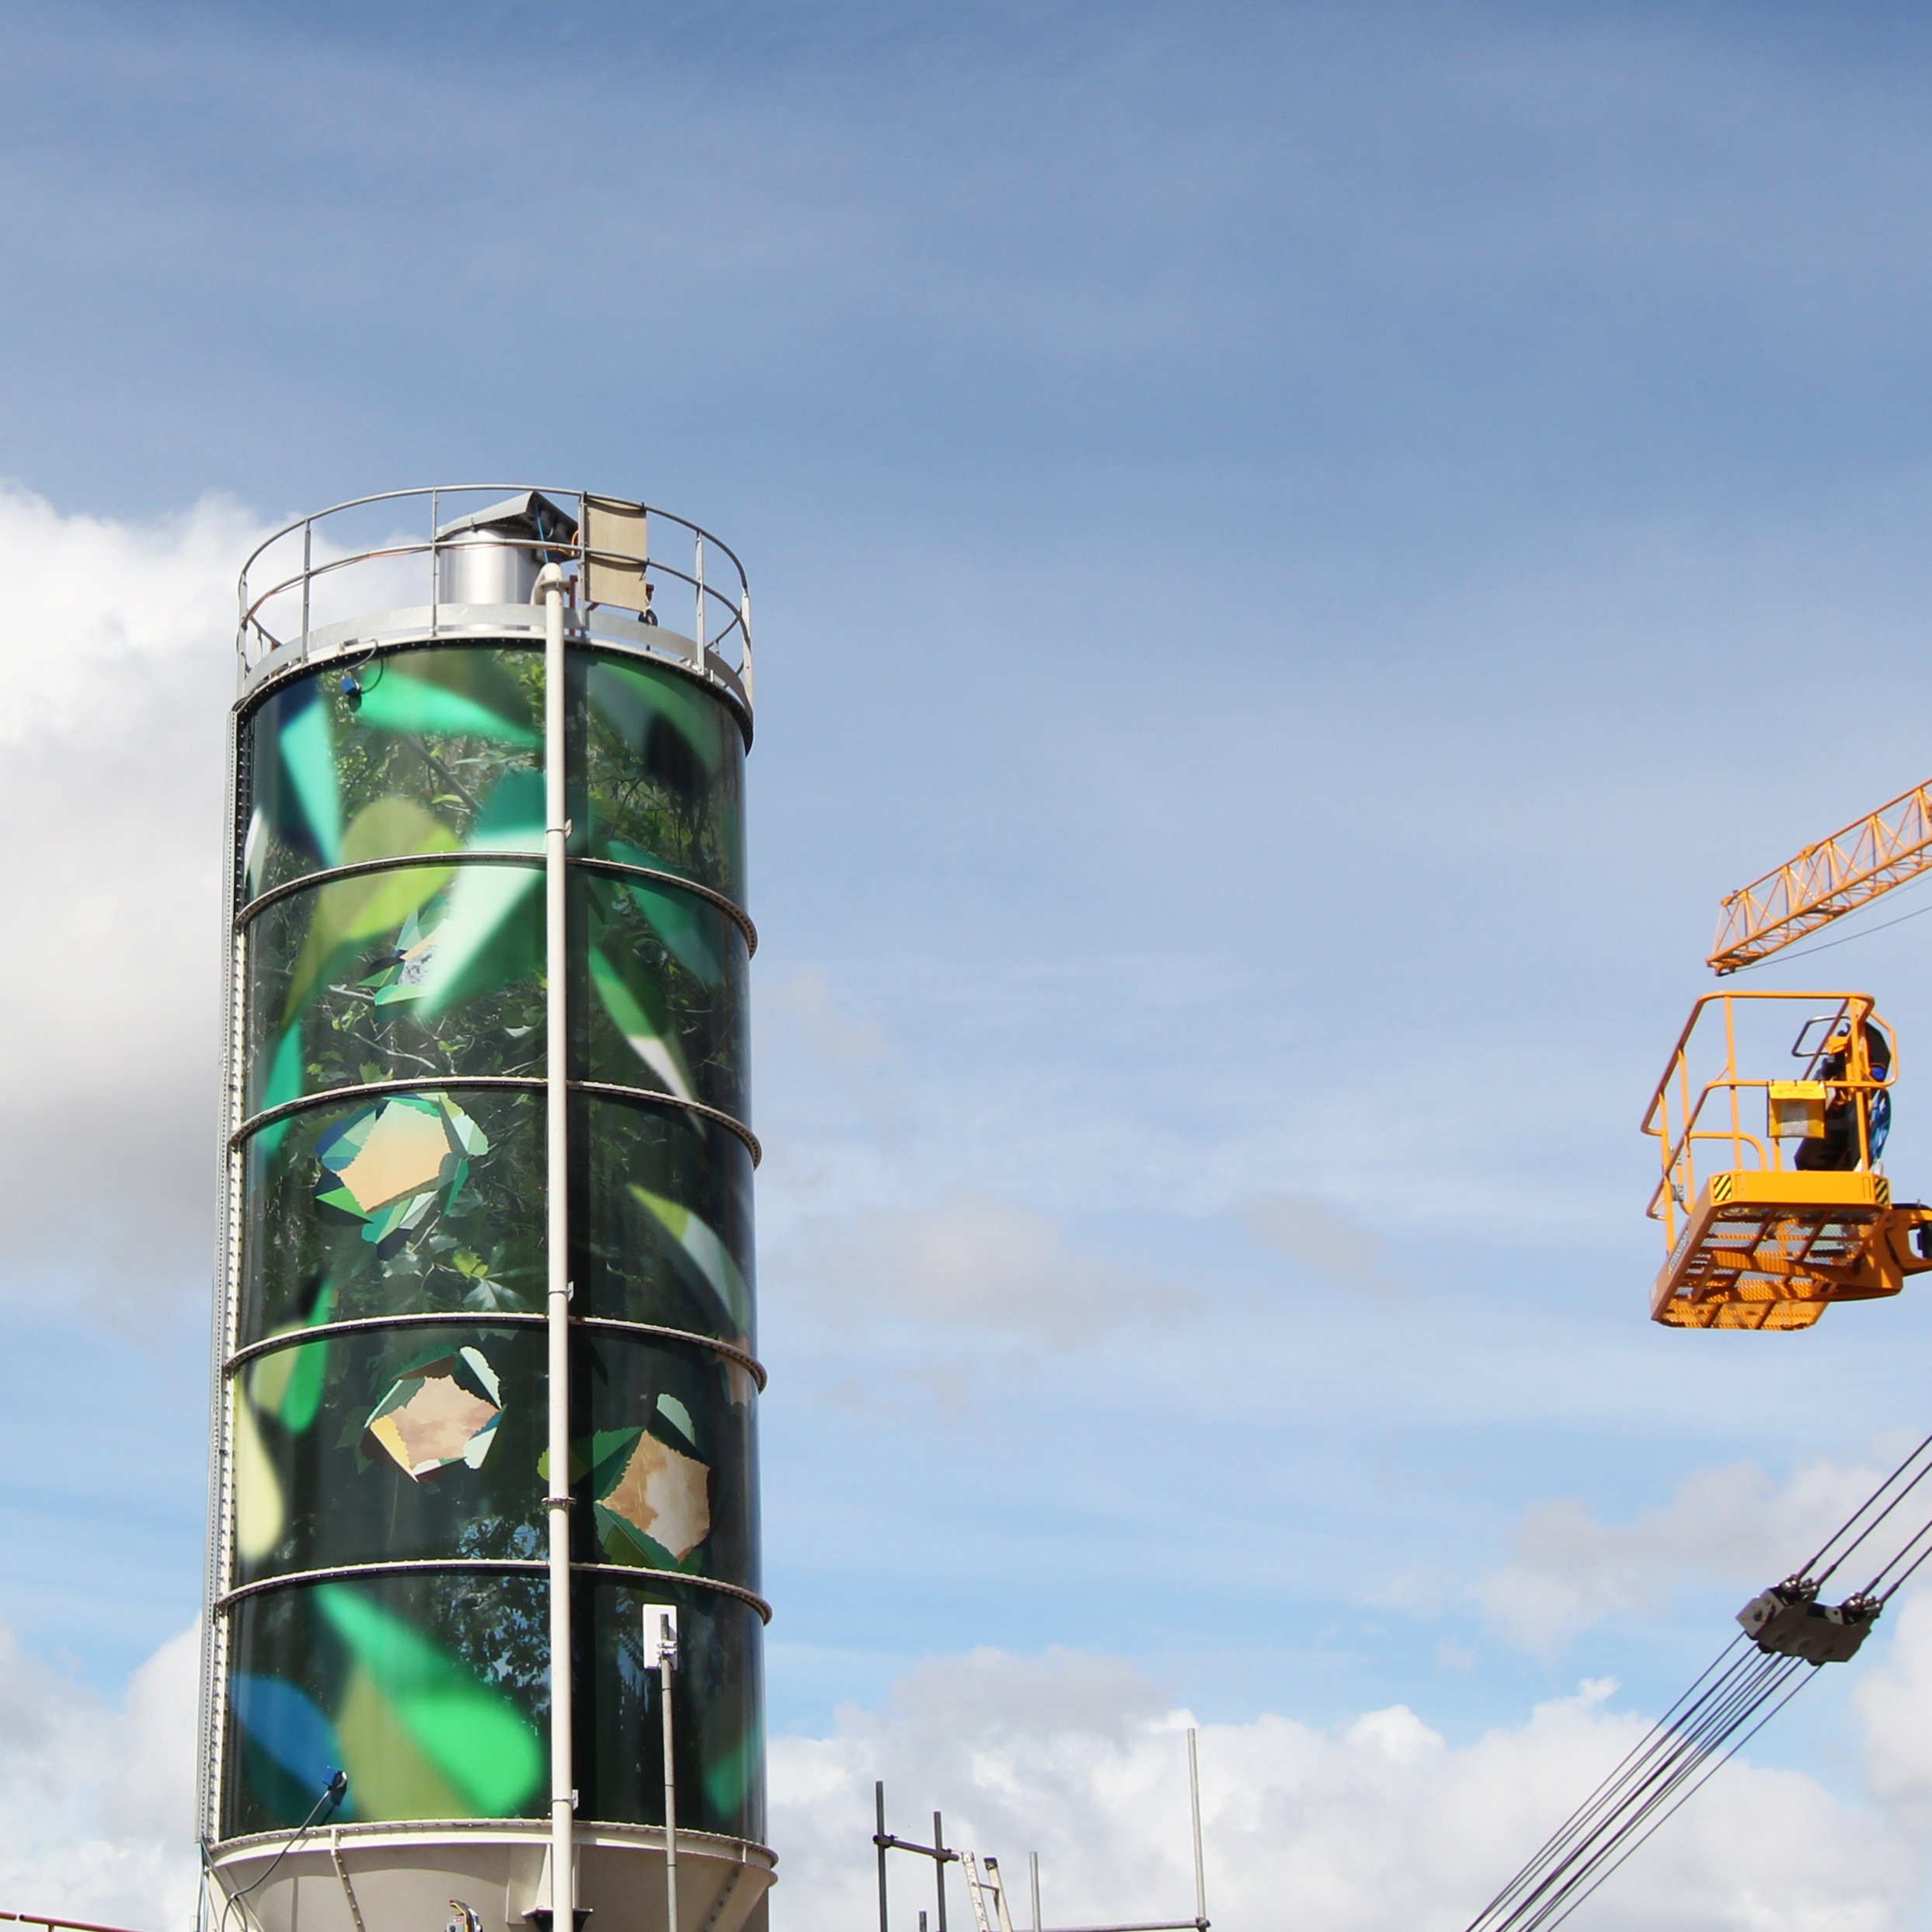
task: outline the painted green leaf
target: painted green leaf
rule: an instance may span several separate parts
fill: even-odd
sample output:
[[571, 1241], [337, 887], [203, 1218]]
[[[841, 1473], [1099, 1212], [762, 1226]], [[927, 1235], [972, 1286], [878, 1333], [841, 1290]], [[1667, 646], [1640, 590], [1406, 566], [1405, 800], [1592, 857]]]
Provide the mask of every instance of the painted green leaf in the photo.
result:
[[317, 855], [325, 867], [340, 863], [343, 843], [339, 785], [328, 709], [312, 681], [291, 694], [275, 741], [283, 779], [299, 807]]
[[740, 1333], [749, 1333], [750, 1321], [750, 1293], [745, 1279], [719, 1235], [691, 1210], [636, 1183], [630, 1183], [629, 1192], [661, 1224], [683, 1256], [717, 1295]]
[[681, 1045], [660, 994], [647, 980], [631, 983], [600, 948], [592, 947], [588, 956], [592, 982], [607, 1012], [639, 1059], [665, 1088], [680, 1099], [691, 1101], [695, 1098]]
[[712, 987], [723, 984], [726, 969], [714, 945], [712, 934], [722, 915], [689, 896], [627, 879], [625, 889], [669, 951], [681, 966]]
[[520, 769], [506, 774], [480, 802], [467, 848], [473, 850], [535, 852], [542, 851], [546, 816], [545, 785], [541, 772]]
[[[586, 684], [589, 702], [607, 718], [629, 747], [642, 751], [651, 763], [695, 761], [705, 782], [715, 778], [720, 764], [719, 715], [713, 703], [673, 671], [656, 672], [599, 661], [591, 666]], [[681, 752], [667, 761], [663, 753], [663, 734], [673, 735]]]
[[[305, 944], [291, 979], [282, 1017], [284, 1024], [304, 1007], [325, 977], [330, 963], [343, 945], [399, 928], [449, 881], [452, 869], [433, 865], [416, 865], [333, 881], [319, 888]], [[374, 801], [357, 814], [342, 841], [342, 863], [354, 863], [408, 854], [445, 852], [456, 849], [457, 840], [425, 808], [406, 797], [388, 796]]]
[[236, 1548], [241, 1557], [251, 1561], [268, 1555], [280, 1542], [287, 1523], [287, 1507], [280, 1482], [263, 1440], [251, 1407], [236, 1389], [231, 1406], [231, 1458]]
[[[283, 1032], [273, 1054], [267, 1078], [261, 1098], [260, 1111], [266, 1112], [301, 1096], [305, 1086], [303, 1043], [299, 1026], [290, 1025]], [[260, 1159], [271, 1159], [294, 1121], [291, 1118], [270, 1123], [256, 1138]]]
[[[417, 1631], [347, 1586], [324, 1583], [315, 1589], [318, 1605], [351, 1652], [399, 1730], [426, 1763], [463, 1801], [458, 1816], [513, 1817], [539, 1788], [545, 1762], [542, 1742], [529, 1719], [506, 1698]], [[366, 1767], [381, 1784], [380, 1767], [357, 1763], [363, 1748], [376, 1746], [383, 1729], [371, 1712], [357, 1724], [346, 1709], [337, 1725], [353, 1789]]]
[[485, 653], [465, 649], [414, 654], [406, 671], [394, 660], [381, 660], [364, 671], [356, 713], [360, 724], [380, 730], [472, 737], [513, 746], [534, 746], [541, 741], [516, 684]]
[[[319, 1411], [325, 1378], [329, 1345], [324, 1340], [298, 1347], [275, 1351], [258, 1359], [252, 1366], [249, 1384], [249, 1398], [265, 1413], [271, 1414], [292, 1434], [303, 1434], [312, 1426]], [[291, 1334], [325, 1325], [332, 1318], [336, 1297], [332, 1284], [325, 1283], [305, 1322], [278, 1333]]]
[[415, 987], [418, 1011], [429, 1020], [468, 999], [534, 972], [540, 954], [538, 923], [529, 916], [544, 874], [537, 867], [493, 864], [462, 867], [448, 894], [447, 908], [425, 948]]

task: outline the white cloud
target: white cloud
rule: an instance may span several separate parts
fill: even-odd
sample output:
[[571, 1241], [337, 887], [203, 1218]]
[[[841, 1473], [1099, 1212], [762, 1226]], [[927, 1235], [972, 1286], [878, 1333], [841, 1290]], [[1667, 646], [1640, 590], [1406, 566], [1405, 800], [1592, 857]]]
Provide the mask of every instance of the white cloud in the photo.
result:
[[[1655, 1610], [1668, 1603], [1687, 1571], [1745, 1586], [1739, 1602], [1802, 1563], [1875, 1488], [1891, 1460], [1868, 1467], [1819, 1462], [1805, 1465], [1781, 1485], [1756, 1464], [1743, 1463], [1697, 1472], [1686, 1478], [1668, 1502], [1620, 1525], [1601, 1523], [1579, 1501], [1563, 1499], [1537, 1505], [1526, 1514], [1513, 1533], [1511, 1560], [1478, 1586], [1478, 1597], [1491, 1619], [1516, 1639], [1544, 1648], [1603, 1619]], [[1857, 1564], [1843, 1579], [1847, 1593], [1868, 1579]]]
[[1323, 1199], [1303, 1193], [1267, 1192], [1257, 1196], [1245, 1206], [1243, 1217], [1255, 1233], [1311, 1271], [1340, 1285], [1384, 1297], [1395, 1292], [1397, 1285], [1387, 1267], [1382, 1244], [1367, 1226]]
[[12, 1910], [67, 1913], [92, 1921], [150, 1927], [180, 1923], [193, 1912], [197, 1874], [193, 1806], [199, 1635], [193, 1628], [170, 1640], [134, 1674], [120, 1707], [110, 1707], [21, 1648], [10, 1631], [0, 1632], [0, 1904]]
[[[1122, 1662], [1062, 1651], [1029, 1659], [982, 1652], [925, 1666], [904, 1680], [882, 1711], [844, 1710], [831, 1737], [781, 1739], [773, 1744], [774, 1836], [783, 1861], [773, 1916], [778, 1932], [848, 1932], [872, 1914], [872, 1781], [886, 1779], [893, 1828], [917, 1838], [935, 1804], [945, 1810], [949, 1842], [998, 1856], [1015, 1899], [1024, 1904], [1027, 1853], [1040, 1854], [1045, 1920], [1061, 1926], [1185, 1916], [1192, 1909], [1182, 1713]], [[1526, 1722], [1457, 1748], [1401, 1704], [1325, 1731], [1274, 1715], [1199, 1728], [1209, 1914], [1225, 1932], [1318, 1924], [1327, 1932], [1457, 1932], [1641, 1735], [1646, 1720], [1609, 1708], [1614, 1687], [1598, 1683], [1537, 1709]], [[1676, 1932], [1798, 1924], [1845, 1932], [1893, 1932], [1909, 1923], [1919, 1878], [1913, 1835], [1884, 1815], [1849, 1810], [1808, 1777], [1736, 1761], [1657, 1836], [1576, 1923]], [[894, 1867], [894, 1932], [931, 1899], [928, 1869], [908, 1857]], [[951, 1893], [955, 1919], [968, 1918], [957, 1876]], [[1932, 1747], [1919, 1746], [1917, 1763], [1932, 1772]]]
[[[1088, 1923], [1187, 1916], [1193, 1901], [1183, 1734], [1192, 1719], [1124, 1661], [1060, 1649], [1027, 1658], [985, 1650], [929, 1662], [903, 1678], [881, 1709], [842, 1709], [830, 1736], [779, 1738], [771, 1745], [772, 1841], [782, 1856], [776, 1932], [845, 1932], [872, 1921], [872, 1781], [886, 1779], [893, 1827], [917, 1839], [939, 1806], [950, 1844], [995, 1854], [1023, 1908], [1028, 1852], [1039, 1854], [1047, 1923]], [[1645, 1718], [1613, 1709], [1615, 1685], [1596, 1681], [1464, 1746], [1453, 1746], [1407, 1706], [1394, 1705], [1326, 1730], [1273, 1714], [1199, 1728], [1209, 1912], [1224, 1932], [1314, 1923], [1329, 1932], [1457, 1932], [1647, 1728]], [[1832, 1932], [1902, 1932], [1914, 1923], [1923, 1819], [1932, 1788], [1932, 1609], [1904, 1617], [1892, 1661], [1858, 1688], [1878, 1810], [1851, 1809], [1804, 1774], [1735, 1761], [1617, 1878], [1579, 1928], [1641, 1924], [1650, 1932], [1711, 1932], [1798, 1924]], [[192, 1808], [197, 1634], [174, 1638], [136, 1673], [120, 1708], [106, 1707], [0, 1634], [0, 1905], [144, 1927], [179, 1922], [194, 1891]], [[894, 1864], [895, 1932], [931, 1900], [929, 1868], [907, 1857]], [[968, 1922], [957, 1870], [949, 1892], [955, 1920]]]
[[1853, 1702], [1867, 1728], [1867, 1775], [1875, 1794], [1914, 1824], [1921, 1831], [1932, 1822], [1932, 1596], [1922, 1594], [1901, 1603], [1892, 1648], [1884, 1667], [1865, 1676], [1854, 1689]]
[[849, 1078], [858, 1078], [896, 1059], [893, 1047], [878, 1025], [866, 1016], [855, 1017], [843, 1009], [824, 975], [816, 971], [804, 971], [778, 983], [756, 982], [757, 1017], [761, 1050], [803, 1048], [816, 1065], [830, 1067]]
[[151, 733], [158, 709], [171, 714], [213, 692], [220, 707], [231, 693], [235, 580], [241, 562], [260, 535], [258, 523], [230, 501], [207, 497], [187, 513], [144, 525], [60, 513], [40, 496], [0, 484], [0, 580], [8, 584], [8, 623], [0, 632], [0, 671], [7, 679], [9, 703], [0, 709], [0, 743], [44, 746], [50, 738], [83, 743], [102, 733]]
[[1093, 1339], [1133, 1321], [1171, 1313], [1184, 1304], [1180, 1292], [1070, 1244], [1057, 1223], [1027, 1208], [975, 1189], [960, 1189], [935, 1207], [921, 1210], [879, 1210], [857, 1216], [836, 1234], [822, 1239], [799, 1265], [824, 1309], [841, 1318], [914, 1322], [1068, 1345]]
[[216, 499], [151, 526], [61, 515], [38, 496], [0, 488], [0, 576], [10, 587], [0, 642], [0, 821], [11, 828], [4, 879], [9, 945], [0, 956], [0, 1041], [9, 1073], [0, 1109], [0, 1213], [12, 1231], [8, 1259], [13, 1269], [85, 1256], [117, 1264], [116, 1300], [131, 1304], [204, 1268], [215, 1188], [225, 712], [233, 694], [234, 576], [257, 533], [242, 511]]

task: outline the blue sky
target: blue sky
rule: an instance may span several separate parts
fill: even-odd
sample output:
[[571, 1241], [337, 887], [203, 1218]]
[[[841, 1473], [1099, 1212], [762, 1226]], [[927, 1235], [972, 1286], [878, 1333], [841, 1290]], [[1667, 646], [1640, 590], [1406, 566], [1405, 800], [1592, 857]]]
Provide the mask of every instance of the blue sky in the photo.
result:
[[[0, 1416], [0, 1619], [83, 1693], [111, 1701], [198, 1602], [218, 822], [222, 580], [261, 525], [364, 490], [487, 475], [645, 495], [724, 534], [750, 568], [760, 646], [753, 810], [768, 1553], [775, 1727], [808, 1739], [973, 1646], [1116, 1659], [1210, 1723], [1330, 1725], [1405, 1704], [1457, 1748], [1598, 1677], [1637, 1711], [1666, 1704], [1801, 1538], [1802, 1471], [1855, 1471], [1893, 1432], [1932, 1426], [1920, 1371], [1932, 1316], [1913, 1295], [1784, 1340], [1667, 1335], [1641, 1319], [1657, 1260], [1637, 1117], [1691, 997], [1720, 893], [1927, 774], [1932, 26], [1898, 6], [854, 5], [8, 7], [0, 82], [0, 551], [30, 589], [9, 625], [16, 862], [47, 949], [15, 964], [0, 1328], [18, 1383]], [[1895, 1181], [1932, 1188], [1915, 1045], [1932, 1037], [1922, 923], [1766, 976], [1875, 990], [1904, 1040]], [[1848, 1690], [1827, 1680], [1755, 1749], [1863, 1805], [1875, 1774]], [[110, 729], [71, 705], [37, 725], [68, 621], [121, 690]], [[60, 990], [71, 920], [92, 983], [144, 986], [106, 1016]], [[45, 1043], [60, 1024], [94, 1034], [78, 1076]], [[1527, 1574], [1572, 1609], [1512, 1613]]]

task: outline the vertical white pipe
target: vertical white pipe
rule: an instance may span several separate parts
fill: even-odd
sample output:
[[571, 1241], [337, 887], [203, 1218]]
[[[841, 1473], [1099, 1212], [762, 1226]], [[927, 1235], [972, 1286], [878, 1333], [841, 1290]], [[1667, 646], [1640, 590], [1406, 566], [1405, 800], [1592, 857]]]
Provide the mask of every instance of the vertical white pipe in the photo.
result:
[[740, 675], [746, 702], [748, 706], [754, 702], [754, 685], [749, 596], [748, 589], [741, 594], [740, 614], [743, 652]]
[[1029, 1853], [1029, 1869], [1032, 1932], [1042, 1932], [1039, 1857], [1037, 1852]]
[[546, 1008], [546, 1123], [548, 1548], [552, 1850], [551, 1903], [552, 1932], [575, 1932], [573, 1748], [569, 1547], [569, 1384], [568, 1051], [566, 880], [566, 693], [562, 572], [549, 564], [538, 575], [534, 594], [545, 603], [545, 698]]
[[1187, 1733], [1196, 1910], [1196, 1920], [1198, 1927], [1207, 1926], [1196, 1729], [1189, 1726]]
[[706, 621], [704, 600], [704, 554], [703, 538], [701, 532], [694, 539], [694, 584], [695, 603], [694, 635], [697, 647], [698, 667], [701, 670], [705, 667]]
[[660, 1655], [663, 1764], [667, 1932], [678, 1932], [679, 1916], [677, 1868], [676, 1794], [674, 1771], [672, 1690], [674, 1656], [672, 1642], [667, 1641]]

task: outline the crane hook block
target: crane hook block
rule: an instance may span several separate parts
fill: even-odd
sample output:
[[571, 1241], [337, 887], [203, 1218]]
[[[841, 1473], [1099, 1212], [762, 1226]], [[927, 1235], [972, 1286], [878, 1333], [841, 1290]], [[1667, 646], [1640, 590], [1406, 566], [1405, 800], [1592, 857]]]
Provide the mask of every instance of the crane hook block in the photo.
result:
[[1673, 1328], [1790, 1330], [1810, 1327], [1833, 1302], [1878, 1299], [1899, 1293], [1908, 1276], [1932, 1267], [1932, 1209], [1895, 1201], [1880, 1159], [1889, 1129], [1897, 1057], [1892, 1030], [1864, 993], [1715, 993], [1698, 1001], [1676, 1044], [1645, 1118], [1644, 1131], [1659, 1143], [1662, 1171], [1648, 1210], [1662, 1225], [1668, 1254], [1652, 1290], [1652, 1318]]
[[1738, 1614], [1736, 1620], [1762, 1653], [1799, 1658], [1814, 1666], [1850, 1659], [1858, 1650], [1882, 1610], [1882, 1600], [1854, 1596], [1840, 1606], [1827, 1607], [1816, 1603], [1817, 1586], [1803, 1579], [1788, 1579], [1754, 1597]]

